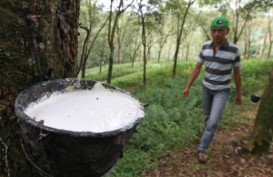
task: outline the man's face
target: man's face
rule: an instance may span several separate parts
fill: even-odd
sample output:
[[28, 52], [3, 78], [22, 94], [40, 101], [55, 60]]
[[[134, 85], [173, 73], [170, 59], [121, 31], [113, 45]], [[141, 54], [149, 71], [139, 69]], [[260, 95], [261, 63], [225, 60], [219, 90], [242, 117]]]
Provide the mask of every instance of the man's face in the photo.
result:
[[212, 38], [213, 38], [213, 41], [221, 43], [221, 42], [225, 41], [225, 38], [229, 31], [227, 28], [226, 28], [217, 27], [213, 28], [210, 30]]

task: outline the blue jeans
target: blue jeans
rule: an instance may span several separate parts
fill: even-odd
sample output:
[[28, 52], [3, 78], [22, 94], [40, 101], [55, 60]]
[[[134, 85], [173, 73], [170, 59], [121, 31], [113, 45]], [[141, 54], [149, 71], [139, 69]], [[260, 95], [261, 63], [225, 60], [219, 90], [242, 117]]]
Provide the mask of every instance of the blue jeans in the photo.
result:
[[205, 128], [199, 144], [198, 150], [201, 151], [205, 152], [205, 151], [209, 146], [213, 139], [219, 122], [221, 118], [227, 101], [229, 96], [230, 89], [219, 90], [211, 90], [203, 86], [203, 111], [205, 122]]

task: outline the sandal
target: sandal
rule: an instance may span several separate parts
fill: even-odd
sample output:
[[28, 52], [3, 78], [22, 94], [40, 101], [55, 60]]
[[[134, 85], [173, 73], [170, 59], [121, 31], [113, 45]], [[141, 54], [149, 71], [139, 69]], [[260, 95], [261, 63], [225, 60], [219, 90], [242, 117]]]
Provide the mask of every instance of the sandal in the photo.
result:
[[207, 160], [208, 158], [205, 152], [203, 152], [199, 151], [198, 154], [198, 158], [199, 162], [203, 164], [207, 163]]

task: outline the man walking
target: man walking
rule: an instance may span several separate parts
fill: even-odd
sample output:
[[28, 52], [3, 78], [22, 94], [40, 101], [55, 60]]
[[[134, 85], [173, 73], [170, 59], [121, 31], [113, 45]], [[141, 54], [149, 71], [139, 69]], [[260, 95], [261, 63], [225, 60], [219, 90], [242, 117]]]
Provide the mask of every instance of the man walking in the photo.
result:
[[206, 69], [204, 78], [202, 83], [203, 85], [203, 90], [202, 94], [203, 100], [203, 113], [205, 121], [205, 128], [199, 144], [198, 150], [198, 154], [199, 162], [206, 163], [207, 161], [206, 149], [208, 148], [213, 139], [219, 122], [222, 116], [222, 114], [229, 96], [230, 91], [230, 87], [232, 68], [234, 76], [236, 88], [236, 104], [241, 104], [241, 85], [240, 62], [240, 55], [239, 48], [234, 44], [230, 42], [226, 39], [226, 35], [228, 35], [229, 31], [229, 22], [226, 18], [221, 16], [214, 19], [211, 23], [210, 32], [212, 37], [212, 41], [205, 42], [202, 47], [197, 63], [191, 75], [183, 92], [183, 96], [187, 98], [191, 86], [199, 74], [203, 64], [205, 64]]

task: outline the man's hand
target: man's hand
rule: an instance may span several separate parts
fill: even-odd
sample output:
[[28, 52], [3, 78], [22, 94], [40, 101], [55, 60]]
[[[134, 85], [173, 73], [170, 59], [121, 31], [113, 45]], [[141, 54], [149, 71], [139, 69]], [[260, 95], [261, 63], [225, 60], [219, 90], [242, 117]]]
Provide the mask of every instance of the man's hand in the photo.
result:
[[183, 98], [184, 97], [187, 97], [189, 93], [190, 88], [192, 84], [198, 76], [202, 67], [203, 63], [199, 62], [197, 62], [197, 64], [195, 66], [194, 70], [193, 70], [189, 79], [186, 86], [185, 87], [185, 88], [182, 93]]
[[187, 97], [189, 93], [189, 89], [187, 88], [184, 89], [182, 95], [183, 93], [183, 97]]
[[236, 98], [236, 103], [237, 105], [241, 105], [242, 103], [242, 99], [241, 95], [237, 95]]

